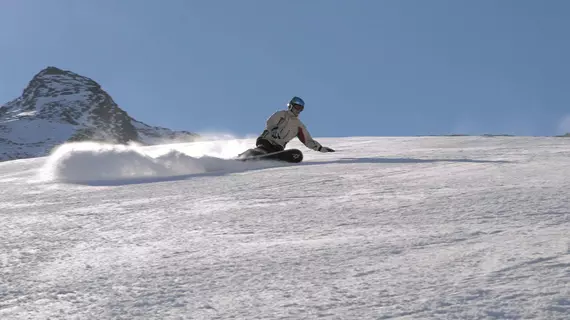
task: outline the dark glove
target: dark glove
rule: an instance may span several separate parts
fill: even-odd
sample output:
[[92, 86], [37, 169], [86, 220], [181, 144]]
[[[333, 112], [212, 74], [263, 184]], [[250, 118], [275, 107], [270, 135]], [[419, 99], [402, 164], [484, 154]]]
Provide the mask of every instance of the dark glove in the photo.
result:
[[318, 151], [325, 153], [328, 152], [335, 152], [335, 150], [331, 148], [327, 147], [320, 147]]
[[270, 132], [272, 137], [276, 139], [280, 139], [280, 136], [278, 131], [278, 127], [272, 128]]

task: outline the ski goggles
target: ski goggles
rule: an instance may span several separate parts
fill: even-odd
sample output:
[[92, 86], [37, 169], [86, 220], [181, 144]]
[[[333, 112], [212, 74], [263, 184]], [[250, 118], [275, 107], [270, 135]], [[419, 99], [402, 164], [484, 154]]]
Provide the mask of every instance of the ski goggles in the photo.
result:
[[293, 104], [292, 103], [291, 108], [297, 111], [298, 112], [300, 112], [304, 110], [304, 106], [302, 105], [297, 104]]

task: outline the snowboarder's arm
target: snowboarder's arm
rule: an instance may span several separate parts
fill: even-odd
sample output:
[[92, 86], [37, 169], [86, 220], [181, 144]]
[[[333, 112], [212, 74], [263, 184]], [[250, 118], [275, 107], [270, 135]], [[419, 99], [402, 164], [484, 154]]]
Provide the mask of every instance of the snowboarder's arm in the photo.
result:
[[280, 139], [279, 133], [280, 129], [279, 128], [281, 124], [285, 119], [285, 115], [283, 111], [278, 111], [268, 118], [266, 122], [266, 127], [263, 133], [262, 132], [262, 136], [267, 138], [268, 134], [271, 138], [276, 139]]
[[334, 150], [330, 148], [326, 147], [324, 147], [318, 142], [312, 138], [310, 134], [306, 128], [303, 124], [300, 124], [298, 128], [297, 138], [307, 147], [316, 151], [325, 152], [334, 152]]
[[283, 111], [280, 111], [276, 112], [271, 116], [267, 119], [266, 124], [266, 129], [271, 130], [279, 126], [280, 122], [284, 120], [284, 113]]

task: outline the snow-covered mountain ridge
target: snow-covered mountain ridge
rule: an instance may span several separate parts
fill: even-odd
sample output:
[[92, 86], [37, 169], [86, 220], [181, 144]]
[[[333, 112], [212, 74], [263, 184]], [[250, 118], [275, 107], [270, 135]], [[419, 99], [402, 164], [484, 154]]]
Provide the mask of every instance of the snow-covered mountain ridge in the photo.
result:
[[197, 135], [186, 131], [175, 131], [164, 128], [150, 126], [136, 120], [119, 107], [108, 93], [95, 81], [87, 77], [54, 67], [47, 67], [32, 78], [20, 97], [0, 107], [0, 161], [5, 160], [35, 157], [47, 155], [52, 148], [68, 141], [78, 141], [91, 140], [118, 143], [136, 142], [145, 145], [151, 145], [168, 141], [188, 142], [194, 141]]

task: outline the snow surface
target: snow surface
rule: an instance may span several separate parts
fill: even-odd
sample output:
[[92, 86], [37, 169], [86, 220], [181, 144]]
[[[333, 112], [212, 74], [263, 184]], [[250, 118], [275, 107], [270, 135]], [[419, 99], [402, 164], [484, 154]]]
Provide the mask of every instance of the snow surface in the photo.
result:
[[[72, 136], [75, 131], [75, 127], [73, 125], [52, 121], [45, 119], [21, 119], [0, 123], [4, 127], [2, 130], [2, 138], [9, 140], [16, 144], [29, 144], [42, 143], [48, 140], [52, 140], [54, 144], [58, 144]], [[50, 145], [51, 148], [54, 145]]]
[[351, 138], [318, 139], [339, 151], [328, 155], [307, 150], [297, 143], [290, 145], [305, 151], [305, 162], [298, 165], [236, 162], [230, 158], [252, 144], [253, 140], [215, 141], [145, 147], [81, 143], [61, 146], [49, 157], [0, 163], [0, 319], [570, 319], [570, 243], [569, 166], [570, 146], [564, 138], [476, 137]]

